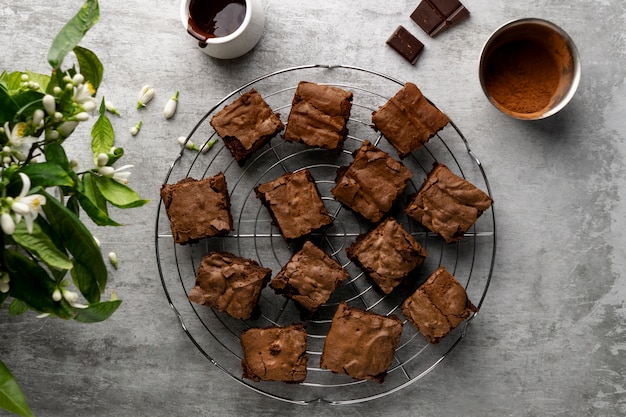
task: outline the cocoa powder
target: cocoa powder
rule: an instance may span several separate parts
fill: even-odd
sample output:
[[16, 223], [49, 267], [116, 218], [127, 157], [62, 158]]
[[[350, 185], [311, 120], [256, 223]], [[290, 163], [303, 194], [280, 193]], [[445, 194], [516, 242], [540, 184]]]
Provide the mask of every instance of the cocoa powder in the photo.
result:
[[528, 114], [540, 111], [548, 106], [559, 85], [560, 75], [560, 66], [544, 44], [536, 40], [522, 39], [506, 43], [495, 49], [487, 59], [485, 69], [485, 87], [491, 96], [499, 105], [512, 112]]

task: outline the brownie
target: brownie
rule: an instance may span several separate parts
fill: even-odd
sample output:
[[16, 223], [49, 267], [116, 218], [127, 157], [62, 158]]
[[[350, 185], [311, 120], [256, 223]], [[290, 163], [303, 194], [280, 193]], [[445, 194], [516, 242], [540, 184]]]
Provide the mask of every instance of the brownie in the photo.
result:
[[307, 332], [302, 324], [297, 324], [281, 327], [251, 328], [244, 331], [240, 338], [244, 356], [242, 360], [243, 377], [256, 381], [280, 381], [292, 383], [299, 383], [305, 380], [307, 373], [308, 356], [306, 352], [307, 342]]
[[230, 199], [224, 174], [220, 172], [217, 175], [200, 180], [186, 178], [174, 184], [163, 184], [160, 191], [160, 195], [163, 201], [170, 224], [171, 231], [175, 242], [181, 244], [192, 243], [202, 238], [228, 234], [233, 228], [233, 220], [230, 211]]
[[294, 173], [290, 172], [286, 173], [274, 180], [258, 185], [254, 188], [257, 196], [269, 211], [282, 236], [288, 241], [300, 238], [319, 230], [332, 223], [333, 219], [329, 214], [322, 200], [313, 178], [307, 168]]
[[255, 261], [224, 252], [213, 252], [204, 256], [198, 269], [194, 288], [190, 292], [188, 296], [190, 301], [213, 308], [218, 311], [227, 313], [234, 318], [249, 319], [257, 305], [260, 292], [271, 276], [271, 269], [262, 267]]
[[470, 16], [469, 10], [458, 0], [423, 0], [418, 5], [410, 17], [415, 22], [430, 36], [432, 37]]
[[357, 240], [346, 249], [347, 256], [366, 272], [367, 276], [378, 286], [383, 293], [388, 294], [422, 264], [427, 255], [426, 250], [393, 218], [389, 217], [374, 229], [357, 237]]
[[444, 266], [440, 266], [414, 293], [405, 300], [401, 306], [402, 312], [409, 322], [413, 324], [430, 343], [437, 343], [452, 330], [473, 313], [479, 311], [468, 298], [465, 290]]
[[402, 331], [402, 321], [394, 315], [386, 316], [348, 306], [346, 302], [341, 302], [332, 320], [330, 329], [325, 340], [320, 363], [321, 368], [330, 370], [335, 373], [348, 375], [357, 380], [369, 380], [382, 383], [393, 360], [395, 352], [400, 340]]
[[388, 45], [398, 53], [411, 64], [415, 64], [425, 45], [414, 36], [404, 27], [400, 24], [396, 29], [391, 36], [387, 39], [386, 44]]
[[372, 115], [372, 119], [375, 129], [379, 130], [395, 148], [401, 158], [422, 147], [429, 139], [450, 122], [449, 118], [426, 99], [415, 84], [408, 82], [395, 95], [376, 111]]
[[251, 89], [212, 117], [210, 123], [240, 166], [243, 165], [252, 154], [270, 141], [273, 137], [284, 129], [284, 125], [277, 114], [275, 114], [259, 93], [255, 89]]
[[301, 306], [310, 311], [315, 312], [322, 304], [326, 303], [339, 284], [349, 277], [345, 269], [321, 249], [309, 241], [306, 241], [301, 250], [295, 253], [276, 276], [271, 280], [269, 285], [278, 293], [283, 294], [297, 302]]
[[436, 162], [421, 187], [405, 208], [407, 214], [433, 232], [439, 234], [448, 243], [458, 241], [477, 220], [480, 215], [492, 205], [493, 201], [487, 194], [466, 180], [452, 173], [446, 165]]
[[401, 163], [373, 145], [368, 141], [364, 141], [361, 147], [353, 153], [354, 159], [350, 166], [338, 168], [335, 187], [331, 191], [336, 199], [347, 207], [370, 221], [375, 223], [381, 220], [390, 209], [404, 189], [408, 180], [412, 177], [412, 172]]
[[301, 81], [296, 88], [286, 128], [283, 136], [286, 141], [299, 142], [315, 147], [332, 150], [341, 150], [348, 132], [347, 125], [351, 110], [353, 94], [338, 87], [323, 85], [305, 81]]

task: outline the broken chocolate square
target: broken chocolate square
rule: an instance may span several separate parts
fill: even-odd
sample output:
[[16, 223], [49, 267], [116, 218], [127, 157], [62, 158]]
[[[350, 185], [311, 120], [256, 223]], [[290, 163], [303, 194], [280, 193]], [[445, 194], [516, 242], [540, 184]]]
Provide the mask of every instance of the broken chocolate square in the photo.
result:
[[470, 14], [469, 10], [458, 0], [422, 0], [410, 17], [414, 21], [430, 36], [433, 37], [442, 31], [468, 17]]
[[424, 47], [423, 43], [413, 36], [407, 29], [400, 25], [386, 42], [391, 47], [409, 62], [414, 65], [419, 55]]

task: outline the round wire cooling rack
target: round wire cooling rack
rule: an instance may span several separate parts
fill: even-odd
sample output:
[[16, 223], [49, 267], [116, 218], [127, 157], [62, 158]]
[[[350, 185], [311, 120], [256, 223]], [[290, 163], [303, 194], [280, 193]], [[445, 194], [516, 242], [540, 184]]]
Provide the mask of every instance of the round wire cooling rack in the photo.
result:
[[[173, 183], [187, 177], [201, 179], [222, 172], [226, 175], [235, 229], [228, 236], [208, 238], [192, 245], [176, 245], [173, 240], [163, 202], [159, 203], [155, 232], [156, 258], [163, 287], [170, 306], [176, 314], [185, 333], [206, 358], [233, 379], [266, 396], [293, 403], [304, 404], [320, 401], [336, 404], [347, 404], [376, 399], [400, 390], [418, 381], [436, 367], [464, 338], [474, 314], [437, 344], [429, 344], [405, 319], [401, 340], [384, 382], [358, 381], [320, 368], [320, 356], [332, 316], [340, 301], [347, 301], [350, 305], [385, 315], [395, 314], [401, 318], [400, 304], [440, 265], [444, 265], [465, 288], [471, 301], [480, 309], [485, 298], [493, 272], [496, 250], [495, 213], [491, 207], [459, 242], [448, 244], [408, 217], [403, 209], [410, 195], [418, 190], [434, 162], [444, 163], [453, 171], [491, 195], [491, 190], [483, 167], [459, 129], [451, 122], [425, 145], [401, 161], [413, 172], [413, 176], [391, 213], [418, 241], [429, 253], [412, 284], [398, 288], [388, 295], [381, 294], [372, 286], [361, 270], [346, 257], [345, 248], [373, 226], [336, 202], [330, 191], [334, 186], [337, 167], [348, 165], [352, 160], [351, 153], [366, 139], [396, 158], [396, 152], [385, 139], [371, 127], [371, 115], [405, 84], [387, 75], [363, 68], [341, 65], [307, 65], [284, 69], [260, 77], [240, 87], [215, 104], [193, 128], [186, 139], [200, 145], [218, 137], [209, 122], [211, 116], [251, 88], [256, 89], [286, 124], [297, 82], [304, 80], [336, 86], [353, 92], [354, 98], [343, 152], [332, 152], [285, 141], [277, 136], [242, 166], [238, 165], [220, 140], [207, 154], [189, 151], [184, 147], [169, 168], [164, 182]], [[285, 241], [253, 191], [257, 184], [269, 181], [289, 171], [296, 171], [305, 168], [312, 173], [325, 205], [334, 220], [332, 225], [314, 237], [316, 242], [349, 272], [350, 278], [344, 281], [313, 318], [303, 316], [293, 301], [265, 286], [259, 299], [260, 315], [251, 320], [240, 320], [189, 301], [187, 297], [194, 285], [196, 272], [203, 256], [212, 251], [224, 251], [255, 260], [277, 273], [297, 249]], [[240, 335], [246, 328], [285, 325], [303, 322], [307, 330], [307, 351], [309, 358], [306, 380], [298, 385], [279, 382], [255, 382], [242, 378]]]

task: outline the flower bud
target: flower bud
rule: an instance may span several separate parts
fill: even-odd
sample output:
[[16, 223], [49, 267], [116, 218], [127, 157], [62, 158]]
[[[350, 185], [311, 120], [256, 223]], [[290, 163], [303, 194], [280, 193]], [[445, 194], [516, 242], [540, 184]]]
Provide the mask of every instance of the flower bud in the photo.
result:
[[87, 121], [89, 118], [89, 114], [86, 112], [81, 112], [77, 114], [76, 113], [75, 119], [81, 122]]
[[75, 303], [78, 299], [78, 295], [76, 292], [70, 291], [63, 291], [62, 293], [63, 297], [67, 302], [71, 304]]
[[43, 98], [43, 104], [45, 109], [47, 113], [51, 115], [55, 113], [56, 105], [55, 99], [53, 95], [45, 94]]
[[117, 110], [115, 106], [112, 102], [107, 100], [106, 102], [105, 100], [105, 106], [106, 110], [113, 114], [120, 115], [119, 111]]
[[74, 76], [72, 79], [72, 83], [76, 85], [82, 84], [84, 81], [84, 77], [82, 74], [78, 73], [74, 75]]
[[113, 266], [117, 271], [118, 268], [118, 262], [117, 257], [115, 252], [110, 252], [108, 255], [110, 261]]
[[204, 154], [208, 152], [218, 140], [217, 138], [213, 138], [204, 144], [200, 150], [201, 153]]
[[43, 126], [43, 120], [45, 115], [43, 110], [39, 109], [37, 109], [33, 114], [33, 124], [38, 128]]
[[89, 100], [82, 103], [83, 110], [88, 113], [89, 113], [93, 112], [96, 108], [97, 106], [95, 101], [93, 100]]
[[97, 165], [98, 167], [102, 167], [106, 166], [109, 160], [109, 159], [108, 155], [104, 153], [101, 153], [97, 155]]
[[175, 113], [177, 108], [178, 101], [179, 91], [176, 91], [174, 95], [169, 99], [164, 108], [163, 114], [166, 119], [169, 119], [174, 116]]
[[53, 301], [57, 302], [61, 301], [62, 297], [61, 291], [59, 289], [55, 289], [52, 295], [52, 297]]
[[141, 129], [142, 125], [142, 121], [140, 120], [135, 126], [131, 127], [130, 132], [131, 135], [134, 136], [138, 134]]
[[6, 213], [3, 213], [0, 217], [0, 224], [3, 231], [6, 235], [11, 235], [14, 233], [15, 229], [15, 223], [13, 219], [10, 214]]
[[112, 178], [115, 173], [115, 169], [113, 167], [109, 166], [103, 166], [98, 168], [98, 172], [101, 173], [99, 174], [105, 177]]
[[10, 288], [8, 283], [0, 282], [0, 293], [4, 293], [4, 294], [8, 293]]

